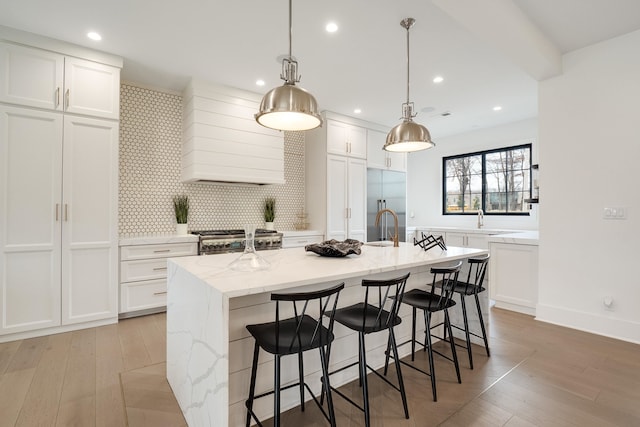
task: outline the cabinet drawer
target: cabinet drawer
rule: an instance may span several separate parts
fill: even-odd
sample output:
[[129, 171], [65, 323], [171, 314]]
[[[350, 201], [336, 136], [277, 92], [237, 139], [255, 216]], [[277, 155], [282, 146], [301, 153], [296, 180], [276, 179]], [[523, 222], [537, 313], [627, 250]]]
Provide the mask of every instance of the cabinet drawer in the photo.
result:
[[124, 246], [120, 247], [120, 257], [121, 261], [146, 259], [155, 258], [162, 258], [197, 255], [197, 242], [187, 242], [183, 243], [159, 244], [146, 245]]
[[166, 278], [167, 270], [167, 258], [158, 258], [160, 259], [155, 259], [131, 261], [124, 261], [120, 263], [120, 281], [124, 283], [131, 282], [154, 279]]
[[309, 235], [307, 236], [300, 236], [284, 237], [282, 244], [283, 248], [303, 247], [310, 244], [322, 242], [323, 235]]
[[166, 279], [155, 280], [131, 283], [121, 284], [120, 307], [120, 313], [142, 310], [159, 307], [166, 306], [166, 294], [167, 292]]

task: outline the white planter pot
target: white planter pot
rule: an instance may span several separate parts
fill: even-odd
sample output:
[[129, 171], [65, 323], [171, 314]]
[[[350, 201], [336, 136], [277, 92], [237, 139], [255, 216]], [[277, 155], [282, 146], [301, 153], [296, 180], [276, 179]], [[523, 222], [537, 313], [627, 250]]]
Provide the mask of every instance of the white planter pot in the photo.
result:
[[188, 233], [188, 224], [177, 224], [176, 227], [176, 234], [179, 235], [187, 235]]
[[274, 223], [272, 222], [265, 222], [265, 229], [268, 230], [274, 230]]

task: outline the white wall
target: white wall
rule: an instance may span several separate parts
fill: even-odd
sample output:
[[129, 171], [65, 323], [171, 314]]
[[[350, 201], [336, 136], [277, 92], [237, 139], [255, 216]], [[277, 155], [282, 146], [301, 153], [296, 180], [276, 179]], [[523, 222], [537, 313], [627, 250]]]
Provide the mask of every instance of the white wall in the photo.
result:
[[[408, 226], [451, 226], [469, 228], [475, 228], [477, 224], [477, 216], [451, 215], [442, 215], [442, 157], [528, 143], [532, 143], [533, 164], [537, 163], [537, 119], [533, 118], [496, 127], [435, 139], [436, 147], [428, 150], [408, 154], [407, 190], [408, 196]], [[529, 216], [485, 216], [485, 228], [523, 229], [538, 229], [537, 206], [534, 204]], [[412, 211], [415, 218], [410, 217]]]
[[[564, 58], [564, 73], [560, 76], [541, 82], [539, 92], [540, 233], [539, 260], [539, 298], [536, 316], [542, 320], [640, 343], [640, 278], [635, 267], [639, 261], [640, 225], [640, 177], [638, 166], [640, 152], [640, 30], [632, 33], [567, 54]], [[603, 220], [603, 208], [613, 206], [625, 207], [628, 219], [624, 220]], [[612, 309], [606, 309], [602, 299], [608, 295], [614, 298]]]

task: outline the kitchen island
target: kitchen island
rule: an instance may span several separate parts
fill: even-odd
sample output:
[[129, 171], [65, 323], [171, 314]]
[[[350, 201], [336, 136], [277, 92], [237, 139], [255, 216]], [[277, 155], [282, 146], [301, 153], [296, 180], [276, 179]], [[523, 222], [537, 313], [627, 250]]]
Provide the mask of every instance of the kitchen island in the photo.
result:
[[[400, 248], [363, 246], [361, 255], [342, 258], [321, 257], [302, 248], [258, 252], [271, 265], [268, 270], [249, 272], [233, 271], [227, 267], [239, 254], [227, 254], [169, 259], [168, 266], [167, 332], [167, 377], [189, 426], [229, 426], [244, 425], [246, 413], [244, 403], [248, 392], [253, 342], [244, 325], [274, 321], [274, 306], [270, 301], [270, 293], [277, 291], [305, 291], [328, 287], [343, 281], [346, 285], [340, 296], [339, 307], [363, 300], [362, 278], [388, 278], [411, 272], [406, 290], [423, 285], [431, 278], [429, 270], [432, 265], [488, 253], [481, 249], [449, 247], [447, 251], [432, 249], [426, 252], [408, 243], [401, 243]], [[334, 328], [335, 338], [331, 353], [331, 370], [346, 365], [357, 359], [357, 335], [337, 323]], [[383, 366], [386, 334], [374, 334], [367, 339], [367, 360], [372, 367]], [[273, 358], [261, 351], [256, 390], [260, 392], [272, 388], [273, 376]], [[310, 354], [305, 357], [305, 376], [315, 393], [320, 391], [320, 367], [317, 354]], [[293, 357], [282, 359], [282, 384], [295, 381], [297, 376], [297, 359]], [[403, 306], [401, 311], [404, 321], [396, 328], [397, 342], [404, 342], [410, 335], [410, 310]], [[267, 398], [256, 401], [254, 409], [262, 419], [272, 416], [272, 399]], [[338, 386], [357, 378], [357, 367], [332, 376], [332, 385]], [[282, 393], [282, 411], [299, 405], [297, 391], [292, 389]], [[399, 348], [401, 355], [409, 354], [409, 345]], [[292, 313], [280, 313], [284, 317]]]

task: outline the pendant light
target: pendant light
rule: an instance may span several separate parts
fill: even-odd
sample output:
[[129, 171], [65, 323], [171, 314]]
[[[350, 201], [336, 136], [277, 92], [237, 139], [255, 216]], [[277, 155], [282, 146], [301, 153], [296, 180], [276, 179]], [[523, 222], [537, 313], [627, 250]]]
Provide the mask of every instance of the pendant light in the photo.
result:
[[400, 22], [401, 26], [406, 29], [407, 33], [407, 94], [406, 103], [402, 104], [403, 112], [402, 123], [391, 129], [387, 136], [386, 142], [383, 148], [387, 151], [396, 152], [412, 152], [431, 148], [435, 146], [431, 139], [430, 134], [427, 128], [413, 121], [416, 114], [413, 113], [414, 104], [409, 99], [409, 30], [416, 21], [412, 18], [407, 18]]
[[261, 102], [259, 111], [255, 116], [256, 121], [263, 126], [277, 130], [290, 131], [301, 131], [313, 129], [322, 125], [322, 119], [319, 113], [316, 99], [309, 92], [295, 85], [301, 80], [297, 72], [298, 64], [292, 55], [292, 0], [289, 0], [289, 55], [283, 59], [281, 79], [285, 82], [283, 86], [275, 88], [265, 94]]

